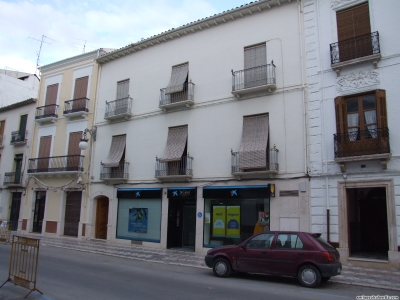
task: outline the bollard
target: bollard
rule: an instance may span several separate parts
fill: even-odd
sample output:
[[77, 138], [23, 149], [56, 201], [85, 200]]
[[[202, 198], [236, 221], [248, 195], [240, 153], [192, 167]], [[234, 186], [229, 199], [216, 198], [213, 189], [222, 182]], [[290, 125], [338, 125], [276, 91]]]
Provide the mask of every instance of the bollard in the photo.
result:
[[12, 245], [10, 259], [10, 263], [9, 274], [8, 278], [0, 287], [1, 288], [8, 282], [12, 283], [30, 290], [30, 292], [24, 297], [26, 298], [32, 291], [37, 291], [41, 294], [44, 294], [36, 288], [36, 280], [38, 267], [39, 247], [39, 239], [30, 238], [19, 236], [14, 235], [12, 239]]

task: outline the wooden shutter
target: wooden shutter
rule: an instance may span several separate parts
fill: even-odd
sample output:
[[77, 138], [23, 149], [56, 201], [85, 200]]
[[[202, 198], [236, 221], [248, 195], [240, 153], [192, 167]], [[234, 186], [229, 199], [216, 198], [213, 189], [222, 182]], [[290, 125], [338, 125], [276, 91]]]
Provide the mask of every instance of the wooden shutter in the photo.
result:
[[76, 170], [80, 167], [82, 167], [80, 164], [81, 159], [80, 158], [81, 150], [79, 147], [80, 140], [82, 136], [82, 132], [71, 132], [69, 138], [68, 153], [67, 166], [67, 170]]
[[247, 46], [244, 50], [244, 68], [246, 69], [255, 67], [263, 65], [266, 65], [266, 44], [264, 43], [259, 45], [248, 47]]
[[58, 84], [59, 83], [47, 86], [47, 89], [45, 102], [45, 106], [49, 105], [56, 104], [58, 89]]
[[64, 231], [64, 235], [73, 236], [78, 236], [79, 223], [80, 221], [81, 205], [82, 191], [74, 191], [68, 193], [66, 198], [65, 217]]
[[27, 119], [28, 115], [22, 115], [20, 119], [20, 124], [19, 131], [20, 141], [26, 140], [25, 139], [26, 127], [27, 123]]
[[353, 38], [358, 36], [367, 34], [371, 32], [370, 23], [368, 2], [342, 11], [337, 12], [337, 20], [338, 40], [339, 42], [345, 40]]
[[386, 128], [388, 127], [387, 118], [386, 99], [386, 94], [385, 90], [376, 90], [376, 95], [377, 117], [377, 126], [379, 129]]
[[121, 99], [129, 97], [129, 80], [125, 80], [117, 83], [117, 99]]
[[337, 133], [338, 135], [342, 134], [346, 132], [347, 124], [346, 104], [345, 97], [340, 96], [335, 98], [335, 105], [336, 119], [336, 123]]
[[52, 136], [42, 136], [40, 139], [39, 153], [38, 156], [40, 158], [48, 157], [50, 156], [51, 144]]
[[78, 78], [76, 79], [75, 86], [74, 95], [74, 99], [86, 98], [87, 96], [88, 80], [88, 76], [80, 78]]

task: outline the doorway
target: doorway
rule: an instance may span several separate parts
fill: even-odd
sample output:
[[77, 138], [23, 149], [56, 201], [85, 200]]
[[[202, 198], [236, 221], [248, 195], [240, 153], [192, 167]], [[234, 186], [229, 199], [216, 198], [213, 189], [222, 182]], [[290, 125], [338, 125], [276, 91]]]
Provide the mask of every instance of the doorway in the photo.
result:
[[33, 223], [33, 230], [31, 231], [38, 233], [42, 233], [42, 225], [44, 216], [45, 206], [46, 196], [46, 192], [44, 191], [37, 191], [36, 193], [36, 197], [34, 210]]
[[108, 198], [100, 198], [97, 200], [96, 219], [95, 239], [107, 239], [107, 229], [108, 221], [109, 203]]
[[81, 205], [82, 191], [72, 191], [67, 194], [66, 199], [65, 214], [64, 235], [78, 237], [79, 226], [81, 209]]
[[167, 242], [167, 248], [182, 248], [189, 249], [194, 251], [195, 246], [196, 224], [196, 199], [169, 199], [168, 219]]
[[21, 197], [22, 193], [20, 192], [14, 192], [16, 193], [12, 193], [12, 199], [10, 215], [11, 230], [13, 231], [17, 231], [18, 227], [18, 222], [20, 210]]
[[348, 205], [349, 239], [350, 257], [373, 259], [388, 260], [389, 242], [388, 228], [387, 209], [386, 192], [385, 188], [364, 188], [362, 189], [348, 189]]

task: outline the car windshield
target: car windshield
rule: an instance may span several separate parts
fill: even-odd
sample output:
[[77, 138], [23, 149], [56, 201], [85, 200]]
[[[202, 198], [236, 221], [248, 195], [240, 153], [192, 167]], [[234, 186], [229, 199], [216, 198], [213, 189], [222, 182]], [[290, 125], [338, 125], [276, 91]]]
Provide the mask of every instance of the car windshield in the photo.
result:
[[327, 250], [334, 250], [336, 249], [332, 246], [319, 235], [312, 235], [313, 238], [322, 246]]

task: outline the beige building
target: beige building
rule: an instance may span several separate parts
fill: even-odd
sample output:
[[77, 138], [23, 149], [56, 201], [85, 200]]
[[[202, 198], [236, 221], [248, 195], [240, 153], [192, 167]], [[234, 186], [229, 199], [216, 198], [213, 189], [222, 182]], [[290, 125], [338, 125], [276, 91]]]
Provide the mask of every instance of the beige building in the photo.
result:
[[85, 236], [86, 214], [86, 198], [90, 161], [90, 147], [86, 150], [81, 150], [79, 146], [82, 136], [88, 133], [94, 138], [96, 133], [92, 128], [95, 110], [97, 82], [99, 69], [95, 59], [109, 50], [103, 49], [93, 51], [60, 61], [41, 67], [41, 82], [35, 116], [35, 125], [32, 130], [33, 136], [30, 157], [27, 166], [26, 200], [21, 205], [20, 221], [18, 231], [25, 233], [37, 233], [45, 235], [81, 237]]

